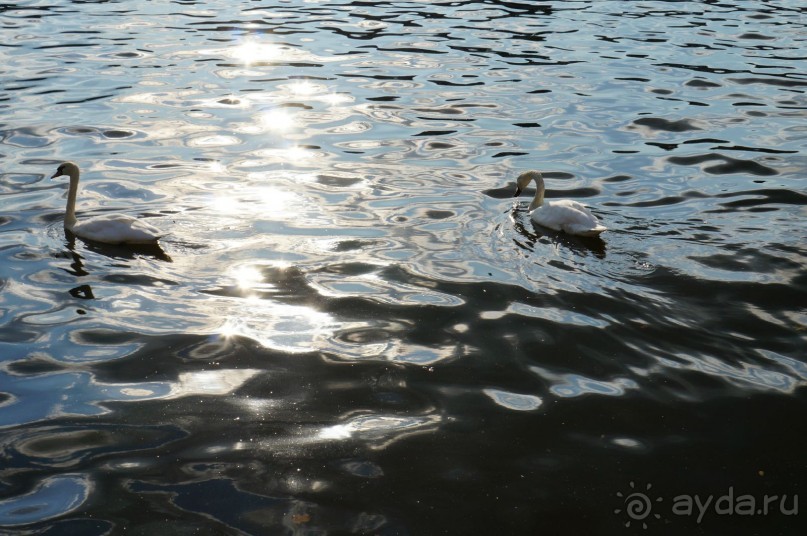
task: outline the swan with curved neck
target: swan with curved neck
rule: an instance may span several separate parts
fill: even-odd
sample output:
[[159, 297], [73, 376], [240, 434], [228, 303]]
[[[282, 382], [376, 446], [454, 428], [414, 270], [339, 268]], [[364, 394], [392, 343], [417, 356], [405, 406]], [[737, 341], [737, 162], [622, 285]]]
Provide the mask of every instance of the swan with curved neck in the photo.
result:
[[75, 208], [80, 174], [78, 166], [71, 162], [65, 162], [59, 166], [52, 179], [65, 175], [69, 177], [69, 189], [64, 224], [65, 230], [72, 233], [81, 238], [108, 244], [132, 244], [137, 245], [156, 244], [161, 236], [160, 231], [146, 222], [128, 215], [112, 214], [106, 214], [83, 220], [79, 222], [76, 217]]
[[541, 173], [537, 171], [528, 171], [518, 176], [515, 198], [532, 182], [536, 182], [536, 193], [529, 207], [531, 219], [538, 224], [557, 231], [563, 231], [569, 234], [581, 236], [596, 237], [607, 229], [599, 223], [597, 218], [582, 204], [573, 200], [564, 199], [560, 200], [544, 201], [545, 185]]

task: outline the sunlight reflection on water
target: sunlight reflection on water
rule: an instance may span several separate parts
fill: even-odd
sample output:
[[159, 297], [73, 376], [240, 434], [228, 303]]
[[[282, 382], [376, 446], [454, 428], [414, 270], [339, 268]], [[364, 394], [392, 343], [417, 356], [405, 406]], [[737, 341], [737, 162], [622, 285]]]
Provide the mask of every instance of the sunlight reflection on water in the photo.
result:
[[[258, 62], [264, 62], [282, 59], [287, 59], [286, 51], [291, 49], [278, 46], [271, 43], [260, 42], [250, 39], [226, 51], [228, 56], [241, 62], [246, 65], [251, 65]], [[202, 51], [203, 56], [209, 52]]]
[[386, 446], [393, 441], [414, 433], [420, 433], [433, 429], [439, 424], [440, 420], [438, 416], [410, 417], [387, 416], [381, 415], [364, 415], [350, 419], [347, 423], [330, 426], [318, 431], [317, 438], [324, 440], [342, 440], [355, 439], [367, 441], [379, 448]]
[[[798, 415], [807, 376], [801, 357], [805, 336], [802, 194], [804, 79], [797, 52], [804, 27], [794, 3], [628, 3], [532, 3], [436, 2], [410, 3], [269, 2], [257, 9], [249, 2], [212, 0], [201, 10], [184, 3], [130, 2], [122, 23], [119, 3], [58, 0], [53, 5], [0, 7], [9, 37], [0, 51], [6, 84], [0, 86], [3, 212], [0, 216], [0, 422], [4, 460], [0, 525], [74, 534], [163, 528], [202, 532], [208, 522], [233, 532], [387, 532], [524, 533], [573, 510], [588, 514], [566, 520], [580, 534], [606, 525], [592, 509], [629, 470], [669, 458], [690, 460], [687, 475], [725, 476], [698, 464], [709, 444], [712, 464], [747, 475], [749, 458], [772, 465], [770, 473], [793, 474], [799, 449], [779, 449], [781, 464], [768, 455], [771, 438], [797, 444], [803, 432], [796, 418], [784, 429], [767, 415]], [[46, 180], [55, 162], [68, 159], [83, 165], [80, 216], [113, 210], [146, 219], [166, 232], [162, 254], [67, 240], [62, 227], [65, 189]], [[610, 229], [598, 243], [533, 226], [522, 201], [512, 199], [516, 173], [527, 168], [546, 170], [549, 198], [572, 198], [588, 204]], [[660, 464], [658, 482], [674, 488], [682, 472]]]

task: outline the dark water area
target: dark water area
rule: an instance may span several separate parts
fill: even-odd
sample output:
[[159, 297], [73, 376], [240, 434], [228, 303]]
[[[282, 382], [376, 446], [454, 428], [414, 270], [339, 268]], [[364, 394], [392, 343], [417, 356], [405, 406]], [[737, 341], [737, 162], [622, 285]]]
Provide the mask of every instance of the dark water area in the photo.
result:
[[[0, 534], [325, 534], [410, 535], [433, 534], [804, 534], [807, 529], [807, 188], [807, 13], [801, 2], [280, 1], [24, 0], [0, 5]], [[166, 233], [159, 248], [107, 246], [64, 234], [66, 183], [50, 176], [67, 159], [82, 167], [78, 218], [114, 212], [140, 217]], [[588, 205], [608, 229], [599, 239], [572, 237], [531, 223], [527, 197], [512, 199], [519, 172], [541, 169], [551, 198], [571, 198]]]

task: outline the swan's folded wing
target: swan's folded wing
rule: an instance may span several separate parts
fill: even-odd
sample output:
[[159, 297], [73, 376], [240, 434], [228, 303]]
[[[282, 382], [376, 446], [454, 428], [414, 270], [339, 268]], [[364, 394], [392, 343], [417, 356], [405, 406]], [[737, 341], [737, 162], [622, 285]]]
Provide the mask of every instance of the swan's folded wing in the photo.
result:
[[596, 236], [607, 229], [600, 224], [596, 217], [582, 204], [573, 200], [558, 200], [547, 202], [532, 213], [532, 220], [541, 225], [556, 230], [562, 230], [570, 234], [585, 236]]
[[144, 221], [125, 215], [104, 215], [81, 221], [72, 230], [77, 235], [87, 239], [110, 244], [128, 243], [133, 244], [147, 244], [156, 242], [161, 236], [160, 231]]

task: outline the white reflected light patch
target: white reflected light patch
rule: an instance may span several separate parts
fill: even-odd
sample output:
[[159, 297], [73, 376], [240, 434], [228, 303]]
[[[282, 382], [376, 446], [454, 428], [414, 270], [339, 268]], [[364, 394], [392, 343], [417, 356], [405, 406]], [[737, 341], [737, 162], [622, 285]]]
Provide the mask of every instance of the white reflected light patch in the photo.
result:
[[297, 122], [294, 115], [287, 111], [282, 109], [276, 109], [260, 113], [258, 118], [259, 122], [263, 128], [278, 132], [287, 132], [297, 126]]
[[206, 203], [211, 210], [219, 214], [246, 219], [263, 219], [280, 220], [298, 216], [304, 204], [303, 199], [299, 194], [272, 186], [254, 186], [232, 189], [228, 192], [217, 192], [207, 196]]
[[355, 430], [354, 427], [349, 424], [341, 424], [325, 428], [320, 431], [319, 437], [323, 439], [338, 440], [351, 438]]
[[405, 435], [434, 429], [440, 421], [439, 416], [403, 416], [381, 415], [363, 415], [354, 418], [345, 423], [334, 425], [320, 429], [317, 435], [318, 440], [341, 440], [354, 439], [386, 444]]
[[233, 312], [217, 330], [218, 335], [226, 339], [238, 336], [245, 337], [255, 341], [265, 347], [293, 353], [309, 352], [321, 348], [334, 332], [336, 325], [330, 315], [304, 306], [290, 305], [259, 299], [245, 300], [242, 311]]
[[234, 59], [248, 65], [256, 63], [280, 60], [284, 54], [283, 48], [271, 43], [263, 43], [252, 40], [247, 40], [229, 51], [229, 56]]
[[310, 96], [315, 95], [324, 91], [325, 87], [306, 80], [291, 83], [287, 88], [289, 92], [296, 96]]
[[211, 173], [217, 174], [221, 173], [226, 172], [226, 166], [220, 162], [216, 161], [210, 161], [207, 166], [207, 170]]
[[571, 398], [589, 394], [594, 394], [610, 396], [620, 396], [624, 395], [626, 390], [638, 388], [638, 386], [634, 380], [626, 378], [616, 378], [610, 381], [596, 380], [575, 374], [565, 374], [562, 381], [550, 387], [550, 391], [557, 396], [565, 398]]
[[346, 94], [342, 93], [330, 93], [325, 95], [320, 96], [319, 99], [327, 104], [334, 106], [354, 101], [352, 97]]
[[302, 198], [297, 194], [283, 189], [266, 186], [254, 188], [249, 192], [250, 196], [255, 202], [261, 212], [276, 217], [280, 215], [297, 214], [302, 203]]
[[232, 269], [231, 274], [237, 286], [242, 290], [253, 289], [263, 282], [264, 277], [260, 270], [256, 267], [252, 265], [241, 265]]
[[190, 147], [195, 147], [199, 148], [208, 147], [222, 147], [236, 145], [241, 143], [240, 139], [234, 136], [222, 135], [201, 135], [187, 140], [186, 144]]
[[619, 437], [611, 439], [611, 442], [616, 445], [622, 447], [632, 449], [640, 449], [644, 447], [643, 443], [635, 439], [626, 437]]
[[489, 397], [497, 404], [508, 409], [519, 411], [530, 411], [538, 409], [542, 405], [543, 401], [540, 397], [526, 394], [520, 394], [494, 389], [484, 389], [483, 393]]
[[288, 149], [286, 149], [281, 153], [288, 162], [293, 163], [305, 161], [310, 159], [314, 157], [316, 153], [299, 146], [295, 146]]
[[227, 195], [215, 195], [209, 200], [208, 204], [212, 210], [219, 213], [230, 214], [234, 214], [238, 211], [240, 203], [237, 198]]
[[256, 369], [225, 369], [223, 370], [212, 370], [184, 373], [180, 374], [178, 381], [172, 384], [170, 397], [193, 395], [224, 395], [233, 392], [251, 378], [263, 371]]

